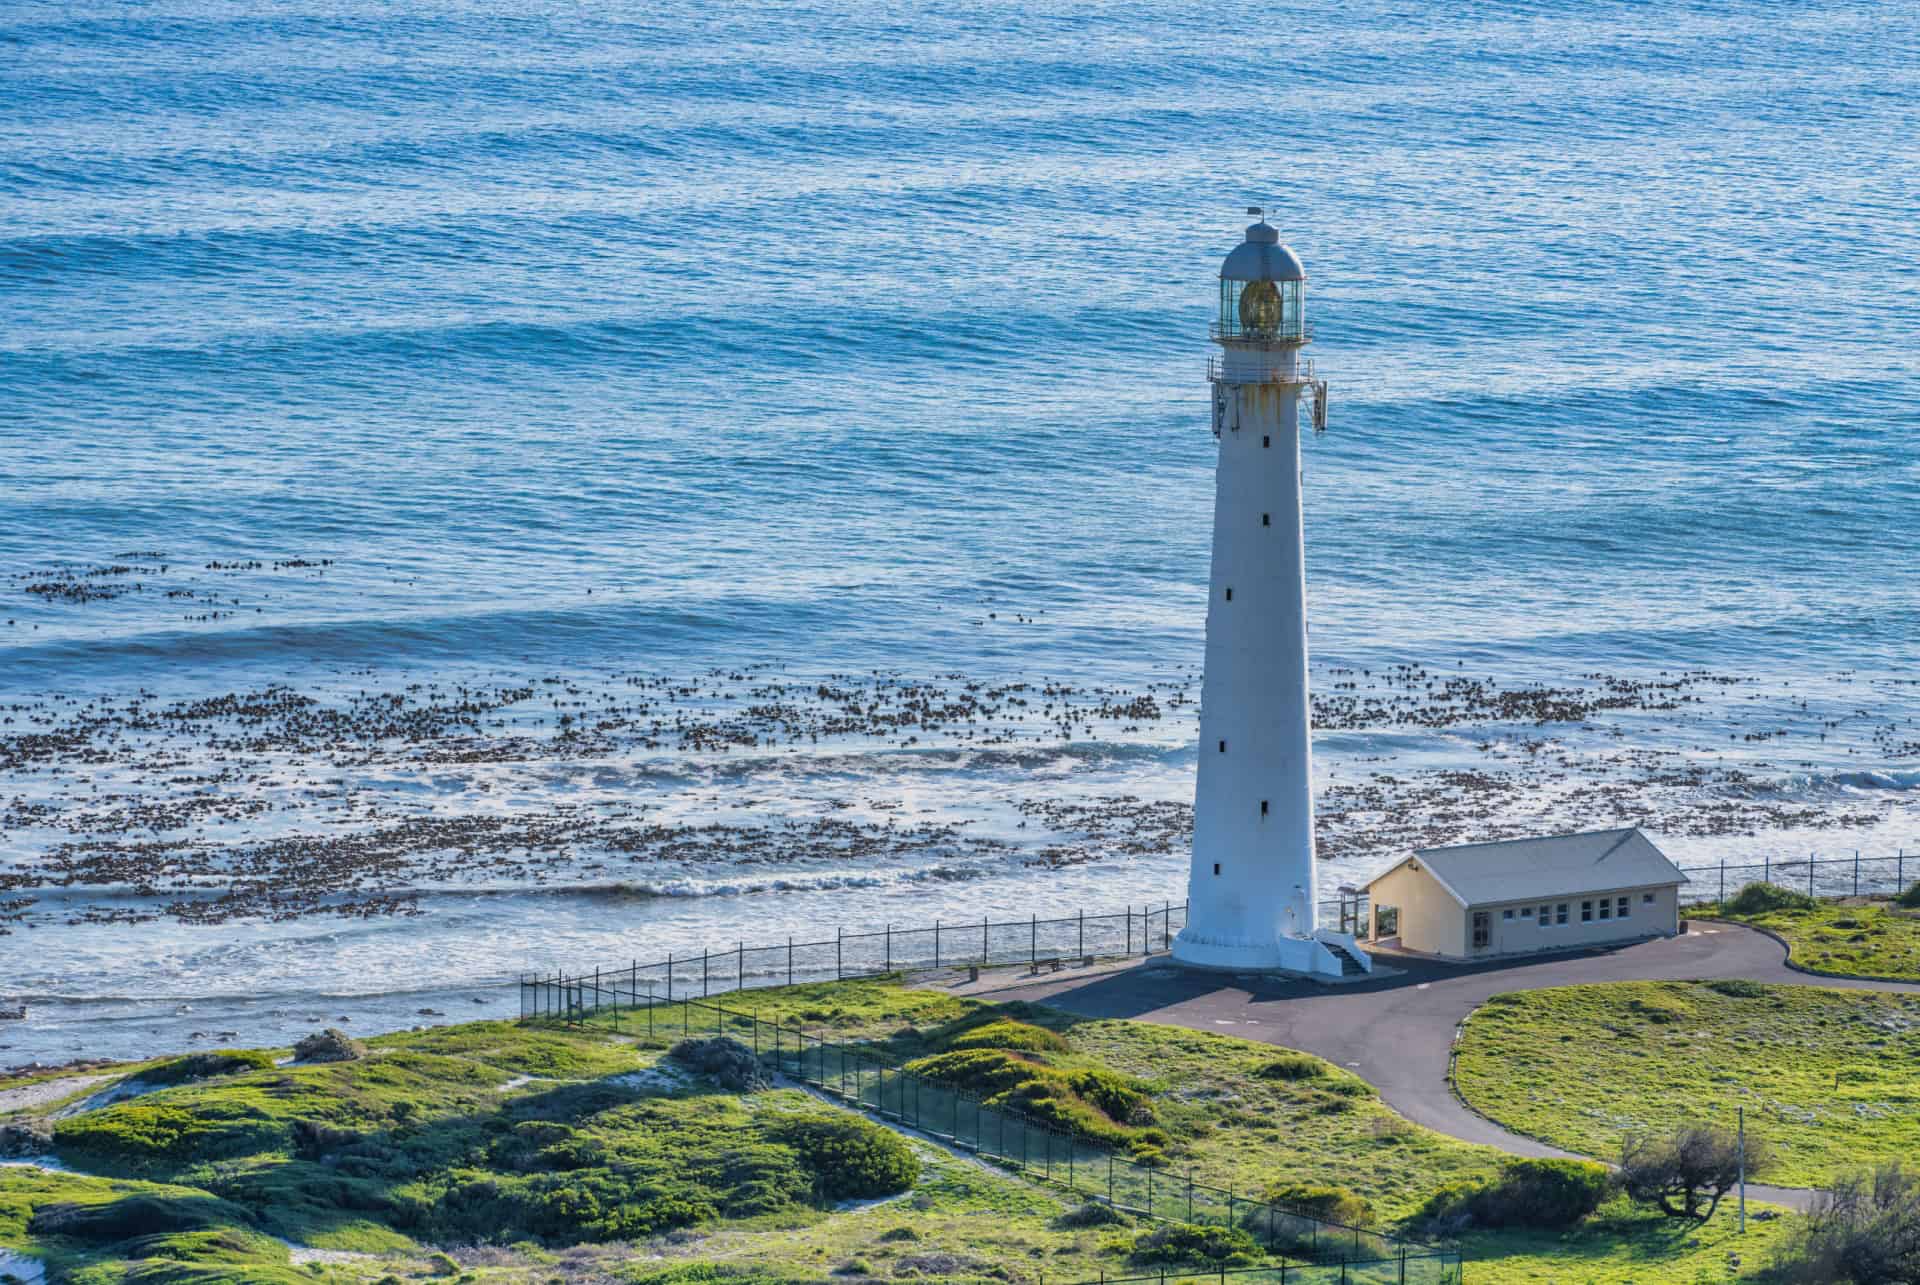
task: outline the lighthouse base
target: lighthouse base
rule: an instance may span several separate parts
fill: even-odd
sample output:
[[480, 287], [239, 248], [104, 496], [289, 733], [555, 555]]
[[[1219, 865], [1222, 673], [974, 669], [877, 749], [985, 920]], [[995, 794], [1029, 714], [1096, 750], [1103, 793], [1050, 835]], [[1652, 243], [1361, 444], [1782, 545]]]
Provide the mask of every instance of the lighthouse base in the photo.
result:
[[1281, 972], [1314, 976], [1340, 977], [1343, 971], [1339, 959], [1320, 941], [1308, 936], [1281, 936], [1260, 940], [1206, 938], [1193, 933], [1190, 927], [1178, 934], [1170, 951], [1175, 962], [1185, 967], [1202, 970], [1232, 972]]

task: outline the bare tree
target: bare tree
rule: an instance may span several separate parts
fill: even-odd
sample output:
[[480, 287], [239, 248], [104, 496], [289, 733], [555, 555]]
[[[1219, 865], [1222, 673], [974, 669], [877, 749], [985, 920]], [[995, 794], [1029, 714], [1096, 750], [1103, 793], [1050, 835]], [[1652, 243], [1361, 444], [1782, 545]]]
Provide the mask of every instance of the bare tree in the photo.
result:
[[1868, 1174], [1859, 1173], [1840, 1178], [1817, 1198], [1793, 1241], [1785, 1247], [1779, 1264], [1787, 1280], [1828, 1285], [1843, 1281], [1858, 1285], [1898, 1285], [1920, 1279], [1920, 1174], [1907, 1173], [1897, 1161]]
[[[1723, 1197], [1738, 1184], [1741, 1173], [1740, 1141], [1733, 1131], [1711, 1125], [1684, 1126], [1667, 1136], [1640, 1135], [1628, 1138], [1623, 1146], [1619, 1172], [1619, 1185], [1635, 1202], [1656, 1207], [1668, 1216], [1705, 1222], [1712, 1217]], [[1745, 1172], [1750, 1176], [1767, 1163], [1766, 1149], [1751, 1135], [1746, 1140]]]

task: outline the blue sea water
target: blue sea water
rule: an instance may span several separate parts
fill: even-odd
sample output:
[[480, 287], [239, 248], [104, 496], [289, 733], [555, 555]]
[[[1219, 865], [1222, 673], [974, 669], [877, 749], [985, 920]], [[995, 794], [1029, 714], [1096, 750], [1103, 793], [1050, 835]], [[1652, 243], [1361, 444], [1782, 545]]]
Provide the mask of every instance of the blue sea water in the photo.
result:
[[[1157, 4], [594, 5], [0, 2], [0, 701], [21, 730], [45, 703], [293, 688], [327, 697], [423, 682], [767, 670], [1070, 679], [1136, 689], [1199, 664], [1212, 484], [1204, 373], [1217, 263], [1258, 203], [1305, 260], [1332, 429], [1306, 448], [1312, 645], [1321, 670], [1421, 662], [1519, 683], [1697, 669], [1755, 679], [1775, 713], [1809, 701], [1791, 747], [1749, 765], [1782, 797], [1880, 808], [1869, 843], [1912, 841], [1920, 613], [1920, 10], [1902, 3]], [[1185, 861], [1177, 846], [1062, 871], [1015, 862], [980, 878], [863, 886], [830, 858], [750, 897], [720, 869], [664, 872], [727, 893], [649, 908], [543, 910], [499, 898], [351, 925], [78, 924], [48, 895], [0, 943], [12, 985], [50, 1016], [11, 1042], [15, 1058], [184, 1038], [175, 1007], [259, 992], [298, 1006], [386, 989], [484, 986], [527, 964], [785, 932], [800, 924], [1023, 908], [1038, 891], [1112, 906], [1180, 896]], [[673, 821], [811, 813], [832, 781], [933, 819], [992, 824], [1011, 796], [1182, 798], [1192, 769], [1177, 720], [1156, 735], [1095, 737], [1028, 761], [908, 770], [878, 751], [722, 772], [700, 755], [623, 753], [609, 782], [559, 752], [509, 773], [355, 774], [331, 760], [275, 759], [286, 820], [207, 822], [234, 844], [315, 827], [300, 792], [419, 793], [436, 815], [637, 799]], [[111, 823], [55, 824], [98, 790], [159, 800], [184, 787], [151, 770], [94, 778], [69, 766], [8, 772], [0, 867], [30, 872], [75, 836], [112, 839]], [[1402, 746], [1385, 735], [1323, 741], [1323, 771], [1402, 747], [1430, 766], [1474, 760], [1476, 735]], [[51, 576], [127, 564], [168, 569], [95, 578], [126, 592], [85, 602], [26, 591]], [[1731, 699], [1671, 750], [1746, 754], [1740, 702]], [[1577, 758], [1619, 737], [1571, 726], [1557, 740]], [[219, 1020], [272, 1034], [237, 998]]]

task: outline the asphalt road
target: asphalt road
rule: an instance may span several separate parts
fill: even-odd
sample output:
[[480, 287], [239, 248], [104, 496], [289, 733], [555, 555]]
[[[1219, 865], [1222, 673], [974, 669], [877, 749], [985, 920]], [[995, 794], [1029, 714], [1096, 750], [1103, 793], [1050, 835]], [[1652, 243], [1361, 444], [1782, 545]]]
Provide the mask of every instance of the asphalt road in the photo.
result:
[[[1785, 948], [1764, 934], [1732, 925], [1698, 924], [1687, 934], [1614, 948], [1470, 965], [1447, 965], [1382, 954], [1376, 961], [1399, 975], [1331, 986], [1241, 974], [1212, 974], [1181, 969], [1163, 957], [1092, 975], [1063, 974], [1009, 985], [996, 978], [965, 989], [986, 1000], [1039, 1002], [1087, 1017], [1137, 1019], [1224, 1033], [1314, 1053], [1353, 1071], [1377, 1087], [1383, 1100], [1408, 1119], [1454, 1137], [1524, 1156], [1564, 1156], [1570, 1154], [1502, 1128], [1459, 1101], [1446, 1078], [1451, 1046], [1459, 1024], [1492, 995], [1502, 992], [1606, 981], [1747, 978], [1759, 981], [1920, 993], [1920, 985], [1813, 977], [1785, 966]], [[1805, 1209], [1813, 1192], [1749, 1184], [1749, 1198]]]

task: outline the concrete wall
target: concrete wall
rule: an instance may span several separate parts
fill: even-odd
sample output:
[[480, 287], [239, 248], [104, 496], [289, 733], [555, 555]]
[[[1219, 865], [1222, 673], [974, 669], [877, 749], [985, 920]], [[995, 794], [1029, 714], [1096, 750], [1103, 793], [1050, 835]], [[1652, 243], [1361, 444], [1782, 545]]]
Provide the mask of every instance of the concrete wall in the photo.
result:
[[[1672, 935], [1678, 932], [1677, 887], [1653, 888], [1641, 887], [1554, 897], [1535, 902], [1504, 903], [1475, 908], [1487, 911], [1491, 917], [1491, 942], [1488, 950], [1468, 953], [1478, 955], [1521, 953], [1626, 941], [1657, 935]], [[1623, 919], [1614, 914], [1602, 920], [1599, 906], [1603, 898], [1614, 911], [1621, 896], [1628, 899], [1629, 914]], [[1539, 909], [1543, 904], [1554, 907], [1553, 923], [1544, 928], [1539, 925]], [[1562, 903], [1568, 907], [1567, 924], [1558, 924], [1558, 908]], [[1581, 914], [1586, 903], [1593, 904], [1593, 919], [1584, 921]]]
[[[1557, 950], [1677, 934], [1680, 925], [1677, 887], [1617, 889], [1463, 909], [1424, 868], [1416, 871], [1403, 865], [1372, 883], [1371, 907], [1396, 906], [1400, 912], [1399, 939], [1404, 949], [1455, 958], [1463, 958]], [[1471, 948], [1472, 917], [1476, 909], [1490, 916], [1490, 943], [1483, 951]], [[1629, 913], [1624, 919], [1613, 913], [1602, 920], [1599, 903], [1604, 898], [1614, 912], [1621, 896], [1629, 898]], [[1540, 927], [1539, 912], [1541, 905], [1552, 907], [1551, 924]], [[1567, 924], [1558, 923], [1558, 906], [1567, 904]], [[1585, 904], [1593, 903], [1593, 919], [1582, 920]]]
[[1172, 952], [1184, 962], [1213, 967], [1276, 967], [1283, 938], [1314, 931], [1317, 900], [1311, 789], [1304, 565], [1297, 385], [1265, 380], [1290, 373], [1298, 352], [1226, 345], [1227, 376], [1215, 387], [1220, 424], [1188, 921]]
[[1416, 871], [1402, 865], [1371, 884], [1371, 905], [1375, 913], [1383, 906], [1397, 907], [1399, 911], [1399, 939], [1404, 949], [1458, 958], [1466, 954], [1466, 916], [1459, 904], [1423, 869]]

